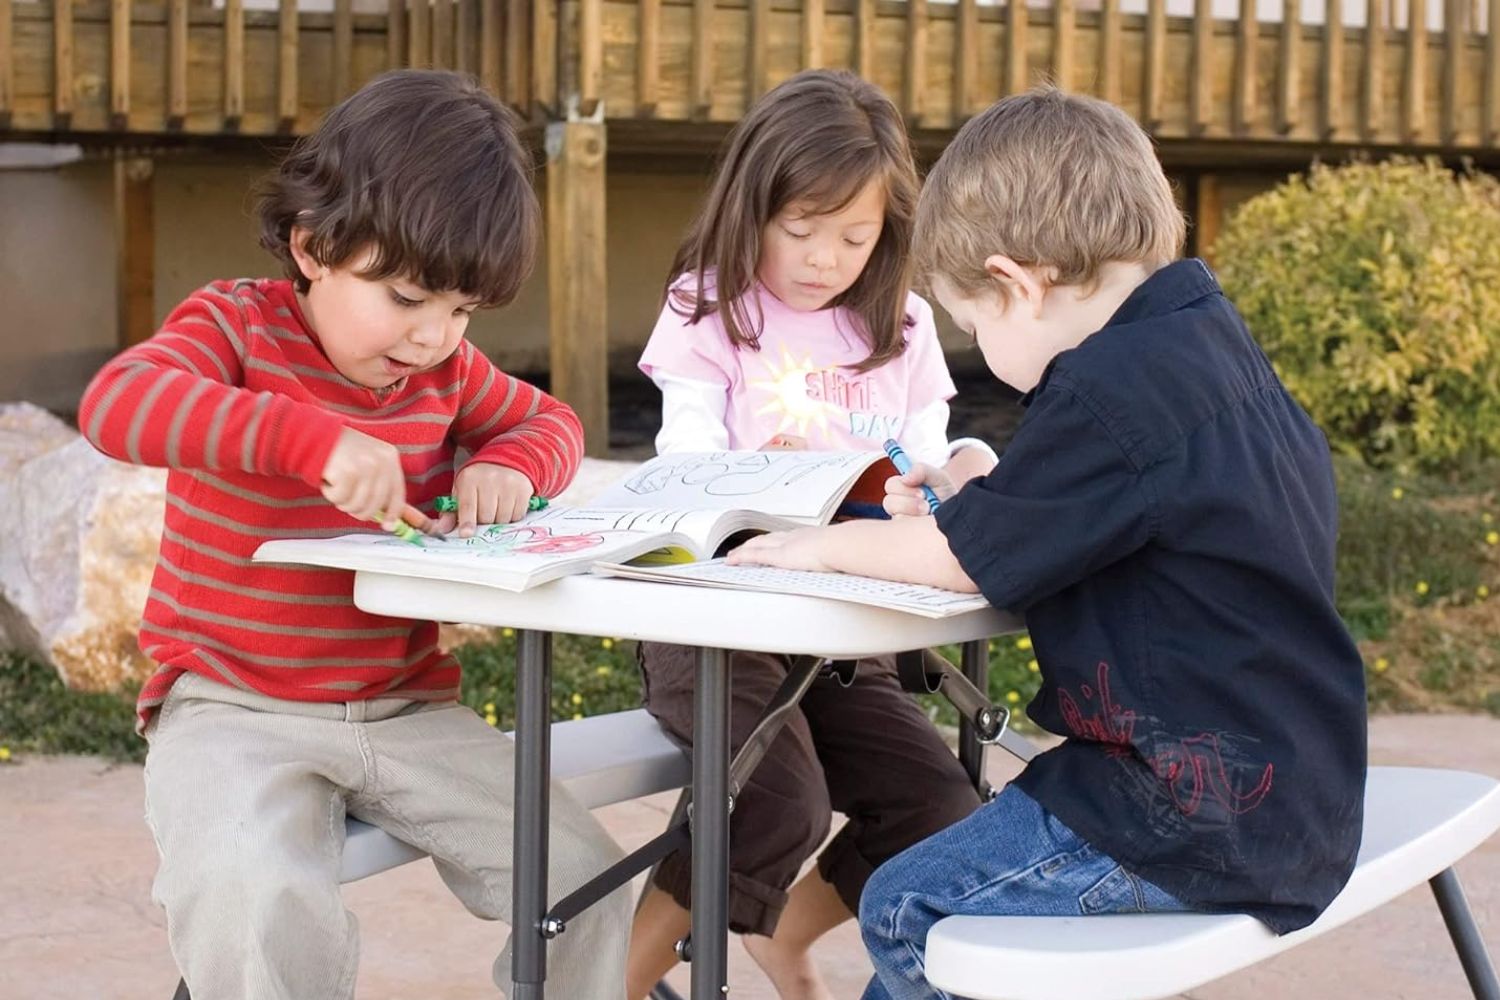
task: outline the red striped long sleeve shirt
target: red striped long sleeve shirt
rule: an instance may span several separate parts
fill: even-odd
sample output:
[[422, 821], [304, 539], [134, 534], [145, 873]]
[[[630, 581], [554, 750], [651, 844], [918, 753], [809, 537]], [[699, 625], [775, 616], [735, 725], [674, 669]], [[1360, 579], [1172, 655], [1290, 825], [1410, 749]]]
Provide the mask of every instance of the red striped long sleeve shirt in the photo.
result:
[[507, 465], [527, 475], [540, 495], [555, 496], [572, 479], [583, 453], [582, 427], [568, 406], [497, 369], [466, 340], [445, 363], [379, 392], [348, 381], [330, 364], [303, 317], [290, 282], [283, 280], [219, 281], [196, 292], [172, 313], [155, 336], [112, 359], [92, 380], [80, 405], [79, 429], [103, 453], [132, 463], [169, 467], [162, 543], [140, 632], [141, 647], [159, 666], [143, 687], [137, 707], [141, 728], [184, 671], [286, 700], [355, 701], [385, 695], [433, 701], [457, 697], [458, 662], [437, 648], [437, 624], [367, 614], [353, 605], [351, 572], [310, 567], [251, 563], [253, 550], [268, 539], [328, 537], [369, 528], [333, 507], [320, 494], [321, 472], [344, 426], [392, 443], [401, 454], [411, 502], [420, 507], [451, 490], [459, 448], [473, 461]]

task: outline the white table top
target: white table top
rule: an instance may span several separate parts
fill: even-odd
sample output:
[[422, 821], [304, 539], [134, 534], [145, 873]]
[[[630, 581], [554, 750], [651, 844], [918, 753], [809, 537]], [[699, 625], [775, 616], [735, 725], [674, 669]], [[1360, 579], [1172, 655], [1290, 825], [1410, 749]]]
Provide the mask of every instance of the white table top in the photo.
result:
[[566, 577], [519, 594], [473, 584], [359, 571], [355, 577], [354, 601], [362, 610], [392, 616], [744, 650], [852, 658], [986, 638], [1024, 627], [1016, 616], [990, 608], [938, 619], [825, 598], [717, 589], [581, 575]]

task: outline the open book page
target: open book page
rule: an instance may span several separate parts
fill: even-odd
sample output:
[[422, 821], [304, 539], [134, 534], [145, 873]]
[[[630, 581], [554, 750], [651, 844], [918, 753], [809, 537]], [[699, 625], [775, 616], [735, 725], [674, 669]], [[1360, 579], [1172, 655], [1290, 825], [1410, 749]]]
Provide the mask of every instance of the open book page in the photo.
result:
[[929, 586], [899, 583], [840, 573], [824, 573], [756, 566], [731, 566], [721, 559], [676, 566], [651, 567], [600, 562], [592, 570], [600, 575], [719, 588], [782, 593], [820, 597], [876, 606], [932, 618], [944, 618], [989, 607], [983, 595], [959, 593]]
[[677, 510], [752, 510], [807, 525], [827, 523], [847, 493], [872, 465], [889, 462], [882, 452], [727, 451], [710, 453], [686, 453], [658, 456], [595, 499], [592, 505], [601, 508], [655, 508]]
[[609, 532], [626, 531], [648, 533], [661, 539], [660, 550], [650, 554], [649, 562], [685, 562], [712, 557], [725, 540], [742, 532], [783, 530], [797, 527], [799, 522], [752, 510], [726, 509], [676, 509], [647, 507], [629, 508], [590, 506], [586, 507], [550, 507], [527, 517], [522, 523], [547, 527], [554, 532]]
[[482, 526], [472, 538], [462, 539], [455, 534], [442, 538], [424, 537], [421, 547], [386, 533], [367, 532], [324, 539], [292, 539], [267, 542], [258, 548], [253, 558], [260, 562], [285, 562], [479, 584], [518, 592], [567, 574], [584, 572], [598, 559], [625, 561], [668, 546], [696, 553], [697, 545], [691, 538], [643, 521], [649, 512], [614, 512], [617, 516], [570, 517], [571, 510], [543, 510], [513, 524]]

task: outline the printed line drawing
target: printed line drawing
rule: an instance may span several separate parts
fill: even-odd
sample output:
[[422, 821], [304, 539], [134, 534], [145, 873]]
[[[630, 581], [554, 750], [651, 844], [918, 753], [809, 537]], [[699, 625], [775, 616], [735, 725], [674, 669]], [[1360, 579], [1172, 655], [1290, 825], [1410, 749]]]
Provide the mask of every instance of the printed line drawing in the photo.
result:
[[757, 496], [790, 486], [822, 469], [847, 463], [847, 456], [812, 453], [796, 454], [767, 452], [750, 454], [725, 452], [708, 455], [685, 456], [680, 463], [654, 464], [626, 481], [625, 489], [635, 495], [646, 496], [664, 491], [678, 485], [693, 487], [706, 496]]

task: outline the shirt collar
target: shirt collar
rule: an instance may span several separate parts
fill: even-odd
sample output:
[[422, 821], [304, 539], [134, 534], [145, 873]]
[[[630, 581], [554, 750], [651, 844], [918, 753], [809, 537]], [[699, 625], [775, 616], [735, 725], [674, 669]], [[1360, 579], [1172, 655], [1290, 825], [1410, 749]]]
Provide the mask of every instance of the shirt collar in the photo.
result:
[[1198, 258], [1188, 258], [1171, 263], [1157, 270], [1133, 291], [1105, 324], [1103, 328], [1150, 319], [1170, 313], [1200, 298], [1221, 291], [1216, 278], [1204, 262]]
[[[1222, 291], [1217, 280], [1204, 261], [1198, 258], [1188, 258], [1171, 263], [1159, 269], [1134, 289], [1101, 329], [1142, 321], [1165, 315], [1208, 295]], [[1036, 386], [1020, 398], [1021, 406], [1029, 406], [1037, 394], [1047, 383], [1057, 362], [1055, 356], [1045, 368]]]

